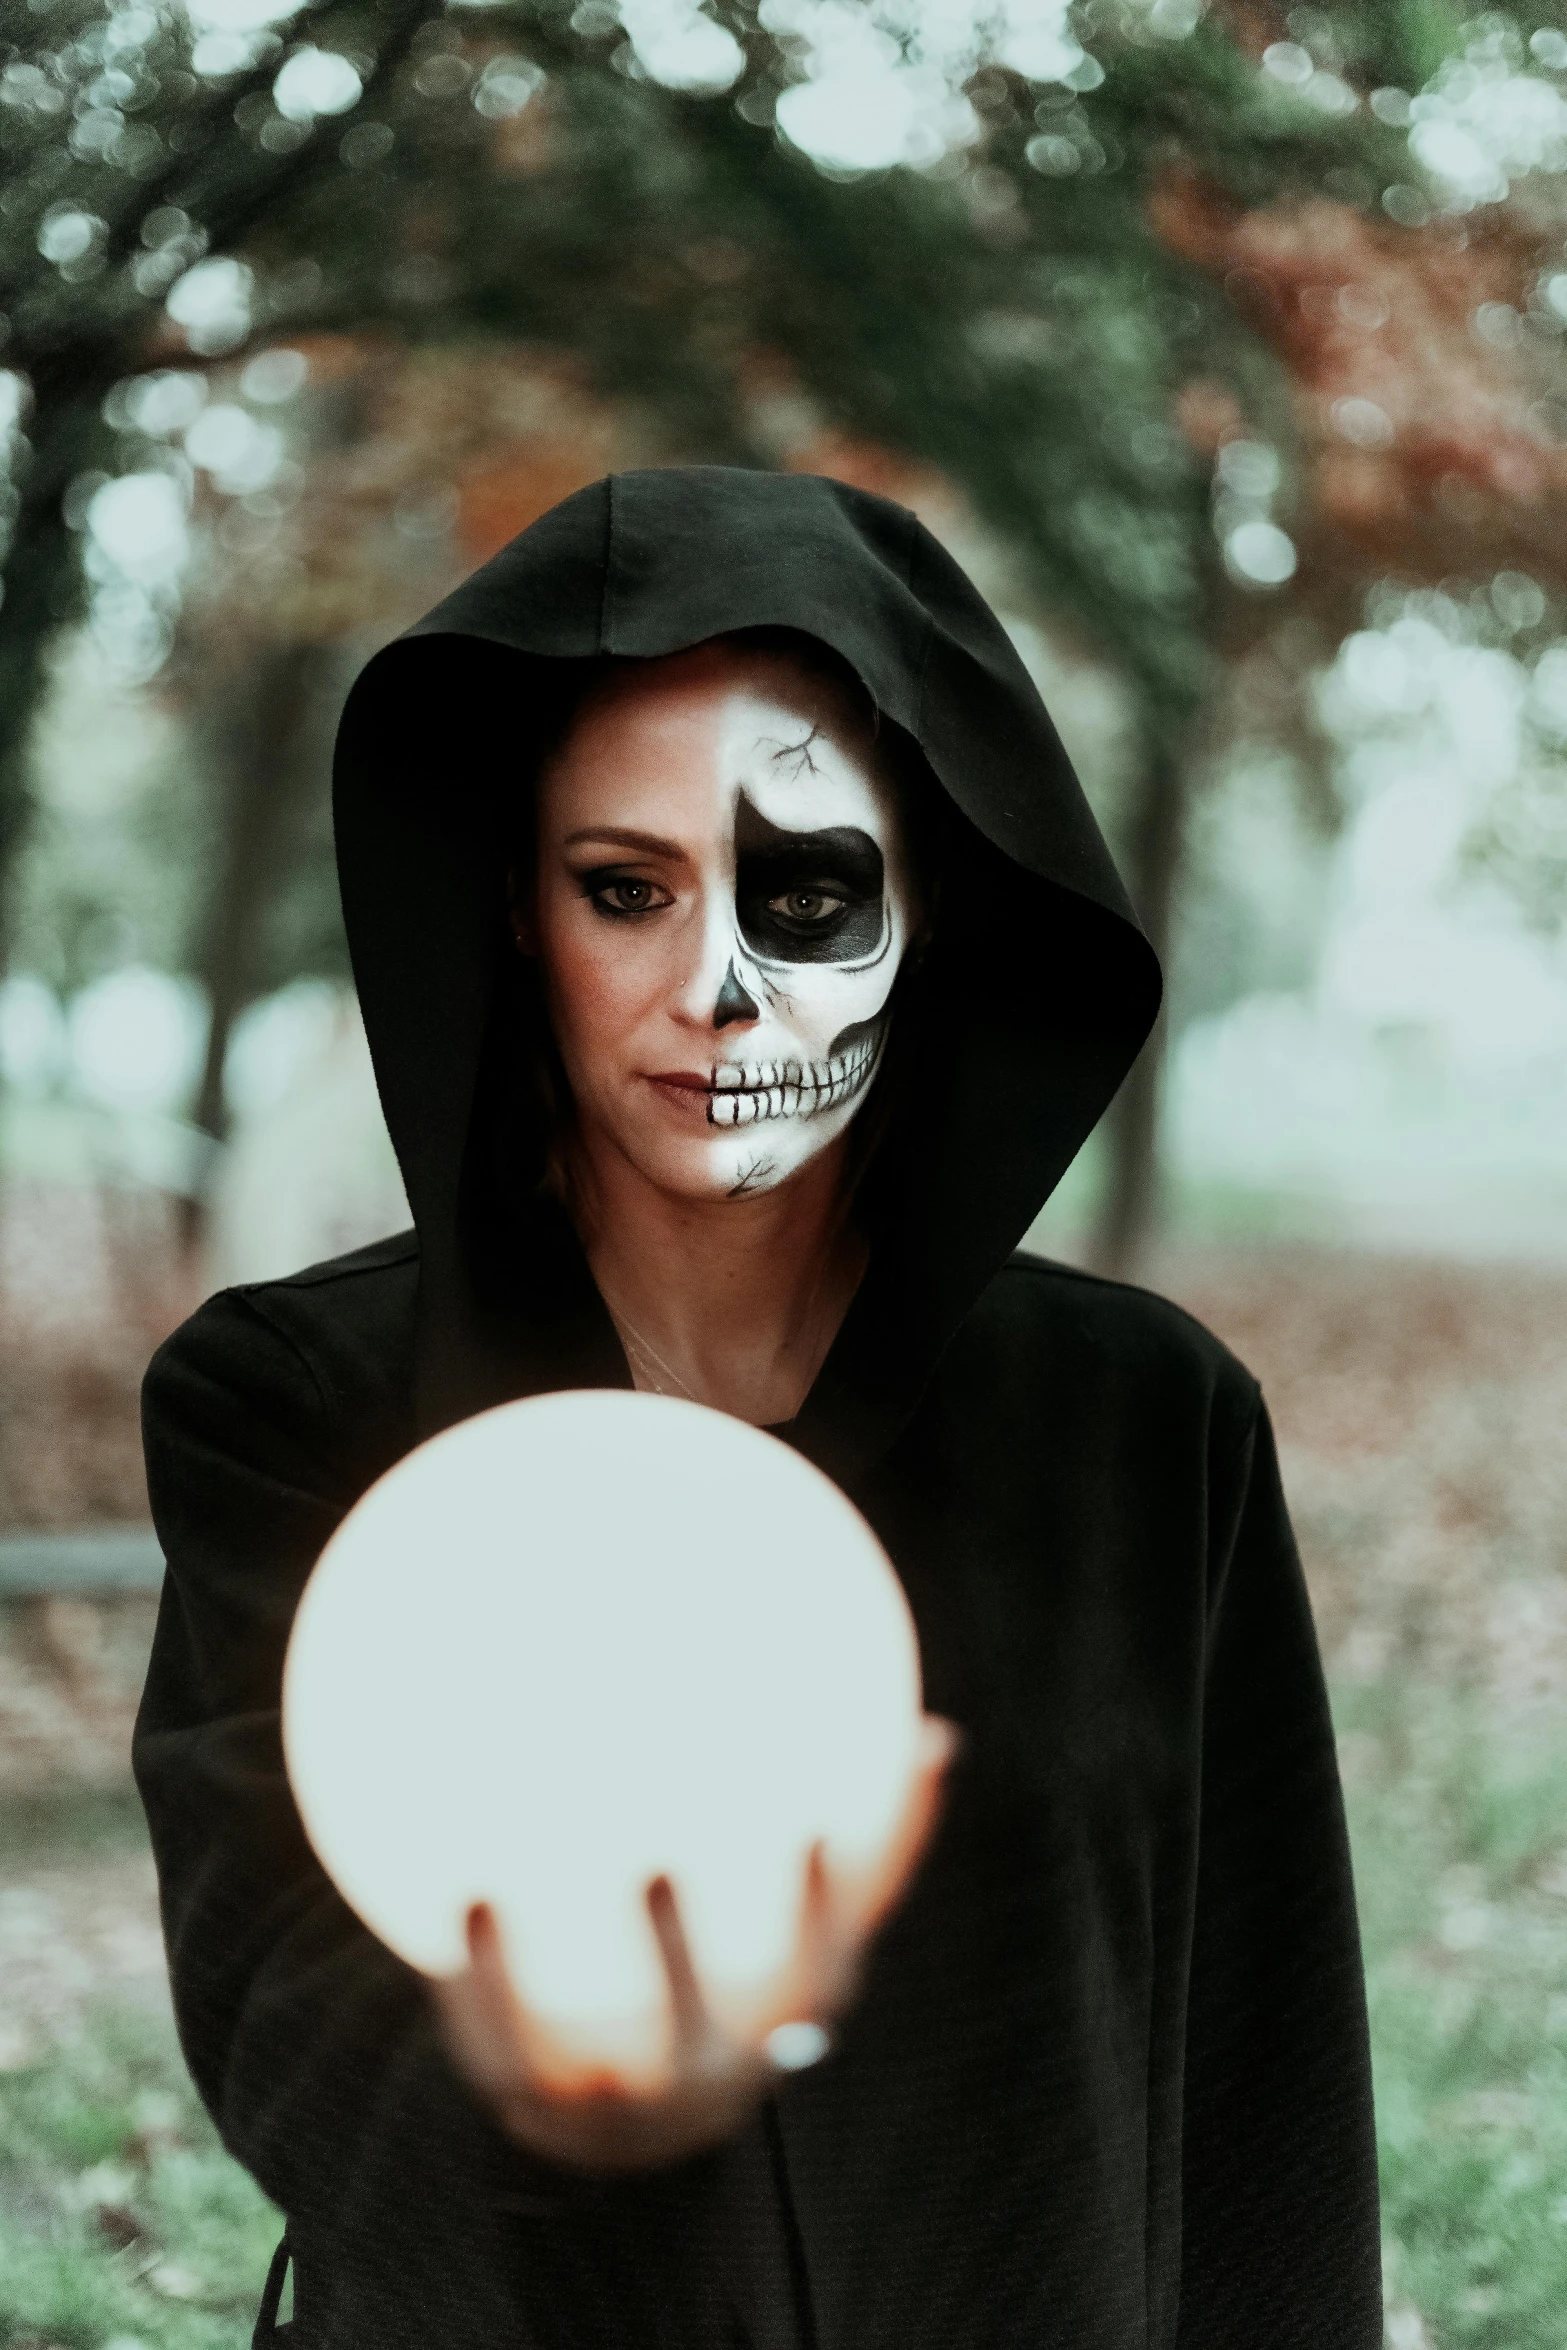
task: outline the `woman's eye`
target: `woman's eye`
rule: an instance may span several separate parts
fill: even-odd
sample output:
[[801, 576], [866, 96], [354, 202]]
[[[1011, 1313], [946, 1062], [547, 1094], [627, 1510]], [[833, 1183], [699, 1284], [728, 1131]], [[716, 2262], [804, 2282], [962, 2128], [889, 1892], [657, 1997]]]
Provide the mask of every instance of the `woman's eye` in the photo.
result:
[[632, 916], [648, 912], [670, 902], [668, 894], [657, 883], [642, 877], [589, 875], [584, 890], [599, 911], [614, 916]]
[[813, 927], [823, 923], [842, 911], [845, 901], [840, 897], [824, 890], [796, 889], [784, 893], [768, 901], [768, 911], [788, 922], [805, 927]]

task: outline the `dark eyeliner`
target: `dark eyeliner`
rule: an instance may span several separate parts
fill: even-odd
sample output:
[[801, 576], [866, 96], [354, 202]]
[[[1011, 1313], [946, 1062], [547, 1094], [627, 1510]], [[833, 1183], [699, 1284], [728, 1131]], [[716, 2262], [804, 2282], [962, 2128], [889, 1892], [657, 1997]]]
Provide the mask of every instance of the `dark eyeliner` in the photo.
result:
[[661, 908], [656, 904], [639, 907], [616, 906], [604, 902], [603, 893], [618, 885], [644, 886], [652, 892], [662, 886], [647, 876], [613, 866], [596, 868], [575, 876], [579, 893], [593, 904], [597, 912], [609, 919], [620, 921], [634, 920]]

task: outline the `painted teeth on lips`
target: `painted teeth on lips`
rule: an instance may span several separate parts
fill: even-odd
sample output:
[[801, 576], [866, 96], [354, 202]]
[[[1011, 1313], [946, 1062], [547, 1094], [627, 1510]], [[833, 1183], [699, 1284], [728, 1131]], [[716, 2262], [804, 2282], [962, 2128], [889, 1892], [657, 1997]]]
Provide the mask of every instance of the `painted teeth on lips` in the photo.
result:
[[862, 1085], [876, 1057], [877, 1040], [867, 1039], [850, 1053], [818, 1063], [782, 1062], [714, 1067], [707, 1119], [714, 1125], [740, 1126], [780, 1117], [818, 1114], [839, 1105]]

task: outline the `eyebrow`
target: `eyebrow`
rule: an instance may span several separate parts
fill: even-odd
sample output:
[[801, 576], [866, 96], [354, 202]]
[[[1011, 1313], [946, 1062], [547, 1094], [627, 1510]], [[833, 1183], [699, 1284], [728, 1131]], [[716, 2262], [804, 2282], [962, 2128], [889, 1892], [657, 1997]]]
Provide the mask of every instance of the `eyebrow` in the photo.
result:
[[684, 854], [678, 843], [662, 837], [628, 828], [606, 826], [583, 828], [568, 834], [563, 845], [568, 848], [587, 842], [601, 843], [673, 858]]

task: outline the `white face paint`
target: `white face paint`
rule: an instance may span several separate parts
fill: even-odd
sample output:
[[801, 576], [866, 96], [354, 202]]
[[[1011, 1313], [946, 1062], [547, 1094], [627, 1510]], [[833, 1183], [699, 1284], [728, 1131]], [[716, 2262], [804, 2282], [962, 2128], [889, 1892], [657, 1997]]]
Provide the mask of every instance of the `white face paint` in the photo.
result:
[[868, 1092], [886, 1039], [889, 998], [918, 915], [892, 785], [858, 713], [785, 657], [714, 645], [645, 665], [590, 701], [540, 785], [538, 887], [527, 939], [539, 955], [554, 1029], [580, 1118], [662, 1188], [690, 1197], [741, 1196], [780, 1184], [844, 1131]]

